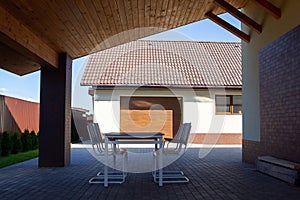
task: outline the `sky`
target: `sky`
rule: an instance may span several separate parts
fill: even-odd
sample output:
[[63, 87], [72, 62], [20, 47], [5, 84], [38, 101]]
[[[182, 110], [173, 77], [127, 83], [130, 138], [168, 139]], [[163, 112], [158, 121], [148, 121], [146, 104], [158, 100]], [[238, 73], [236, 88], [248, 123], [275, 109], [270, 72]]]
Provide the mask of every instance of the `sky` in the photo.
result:
[[[217, 41], [240, 42], [241, 40], [226, 30], [220, 27], [216, 24], [207, 19], [193, 23], [174, 29], [144, 38], [142, 39], [151, 40], [163, 40], [186, 41]], [[22, 76], [16, 75], [7, 71], [0, 69], [0, 95], [10, 96], [30, 101], [39, 102], [40, 94], [40, 71], [39, 71]], [[87, 95], [88, 87], [80, 87], [80, 79], [84, 71], [85, 66], [89, 57], [87, 56], [73, 60], [72, 86], [72, 106], [92, 110], [91, 103], [91, 98]], [[240, 22], [230, 15], [228, 14], [224, 14], [219, 16], [240, 30], [241, 25]]]

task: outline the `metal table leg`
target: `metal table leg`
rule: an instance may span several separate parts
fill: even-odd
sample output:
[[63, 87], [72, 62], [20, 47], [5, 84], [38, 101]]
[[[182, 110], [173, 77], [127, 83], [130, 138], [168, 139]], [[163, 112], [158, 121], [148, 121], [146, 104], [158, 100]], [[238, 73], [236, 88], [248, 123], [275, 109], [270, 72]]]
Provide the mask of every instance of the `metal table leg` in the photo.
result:
[[159, 186], [163, 186], [163, 168], [162, 164], [163, 160], [162, 161], [163, 154], [162, 156], [163, 144], [163, 139], [162, 136], [159, 140], [159, 153], [158, 158], [159, 174]]
[[108, 187], [108, 165], [107, 167], [108, 163], [108, 139], [109, 138], [105, 137], [105, 158], [104, 173], [104, 187]]

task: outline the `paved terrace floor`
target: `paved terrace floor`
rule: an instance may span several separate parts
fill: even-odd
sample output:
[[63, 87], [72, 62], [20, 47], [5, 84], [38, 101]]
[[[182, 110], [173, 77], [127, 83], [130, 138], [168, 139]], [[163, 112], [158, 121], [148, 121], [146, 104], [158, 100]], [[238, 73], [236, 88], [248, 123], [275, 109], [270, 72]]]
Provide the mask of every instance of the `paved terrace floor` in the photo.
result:
[[125, 183], [121, 184], [111, 184], [108, 188], [104, 188], [103, 185], [89, 185], [88, 181], [103, 165], [100, 163], [83, 148], [72, 148], [72, 164], [64, 168], [37, 168], [37, 159], [35, 159], [0, 169], [0, 199], [72, 199], [161, 199], [227, 199], [296, 199], [300, 200], [300, 189], [296, 187], [290, 186], [286, 183], [255, 171], [252, 165], [248, 165], [241, 162], [241, 148], [216, 148], [211, 150], [207, 156], [201, 159], [198, 157], [200, 148], [189, 148], [185, 155], [176, 162], [176, 167], [180, 167], [190, 179], [190, 183], [180, 184], [166, 184], [162, 187], [160, 187], [152, 181], [152, 177], [150, 173], [142, 173], [138, 174], [130, 173], [127, 178]]

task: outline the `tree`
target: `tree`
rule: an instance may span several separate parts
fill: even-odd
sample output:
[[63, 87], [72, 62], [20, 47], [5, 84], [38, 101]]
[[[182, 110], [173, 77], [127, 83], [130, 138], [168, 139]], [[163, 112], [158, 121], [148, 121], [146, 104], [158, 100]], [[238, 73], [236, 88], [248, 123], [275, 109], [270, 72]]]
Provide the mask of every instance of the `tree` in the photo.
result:
[[11, 138], [12, 142], [12, 148], [11, 152], [12, 154], [16, 154], [22, 150], [22, 143], [19, 137], [19, 133], [17, 132], [15, 132]]
[[38, 148], [38, 140], [37, 136], [34, 131], [31, 131], [30, 134], [32, 144], [31, 147], [32, 151], [33, 150]]
[[25, 152], [31, 149], [32, 149], [32, 142], [29, 131], [30, 130], [26, 129], [25, 130], [21, 136], [21, 140], [23, 148], [23, 150], [21, 151]]
[[8, 156], [12, 148], [11, 138], [10, 137], [8, 133], [9, 132], [4, 131], [6, 132], [3, 132], [1, 144], [2, 151], [1, 154], [3, 156]]

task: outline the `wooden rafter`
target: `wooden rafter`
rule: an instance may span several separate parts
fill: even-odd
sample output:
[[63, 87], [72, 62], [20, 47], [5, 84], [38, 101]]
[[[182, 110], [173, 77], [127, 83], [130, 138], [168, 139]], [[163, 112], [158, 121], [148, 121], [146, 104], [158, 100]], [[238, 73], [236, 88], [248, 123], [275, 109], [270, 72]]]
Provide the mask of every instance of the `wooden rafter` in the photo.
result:
[[12, 49], [16, 50], [18, 52], [22, 55], [30, 59], [35, 62], [40, 64], [44, 66], [49, 66], [58, 67], [58, 53], [50, 47], [40, 38], [29, 29], [25, 26], [21, 22], [0, 6], [0, 42], [1, 42]]
[[277, 19], [279, 19], [281, 16], [281, 12], [280, 8], [277, 7], [273, 5], [273, 4], [266, 0], [252, 0], [256, 3], [261, 7], [267, 12]]
[[261, 33], [262, 31], [262, 26], [253, 20], [243, 13], [238, 10], [230, 4], [223, 0], [217, 0], [213, 1], [219, 6], [242, 22], [242, 23], [246, 25], [258, 33]]
[[244, 41], [249, 43], [250, 41], [250, 36], [247, 34], [241, 31], [230, 24], [217, 16], [210, 11], [204, 15], [210, 19], [210, 20], [214, 21], [214, 22], [227, 30], [238, 37]]

